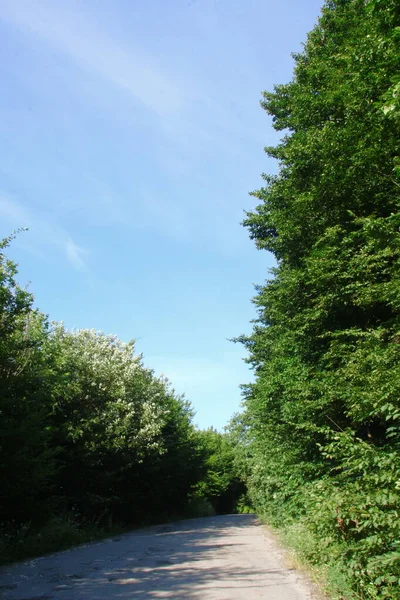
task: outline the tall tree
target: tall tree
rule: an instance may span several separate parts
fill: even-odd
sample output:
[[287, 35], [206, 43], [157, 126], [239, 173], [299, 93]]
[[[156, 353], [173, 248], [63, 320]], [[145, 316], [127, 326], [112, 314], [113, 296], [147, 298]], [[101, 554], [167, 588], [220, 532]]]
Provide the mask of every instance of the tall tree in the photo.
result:
[[49, 423], [50, 404], [46, 386], [43, 381], [48, 369], [41, 349], [47, 334], [47, 322], [44, 316], [33, 308], [33, 296], [19, 286], [15, 278], [17, 271], [15, 263], [8, 259], [5, 252], [14, 236], [10, 236], [0, 242], [0, 455], [0, 522], [12, 520], [27, 521], [44, 512], [42, 502], [50, 492], [51, 479], [55, 471], [55, 452], [51, 445], [51, 433]]
[[244, 220], [258, 248], [270, 250], [278, 260], [271, 279], [259, 288], [255, 301], [259, 315], [251, 336], [240, 338], [250, 351], [250, 360], [257, 374], [256, 382], [245, 389], [246, 406], [254, 465], [248, 482], [256, 505], [277, 521], [311, 511], [311, 504], [326, 507], [314, 513], [315, 527], [346, 543], [355, 588], [370, 599], [379, 587], [381, 597], [397, 597], [393, 584], [399, 572], [386, 567], [397, 558], [398, 521], [395, 517], [399, 508], [397, 481], [399, 477], [400, 362], [399, 331], [400, 270], [399, 75], [400, 69], [399, 30], [400, 11], [397, 0], [328, 0], [318, 23], [309, 35], [302, 53], [295, 55], [294, 80], [264, 93], [262, 105], [283, 137], [277, 147], [266, 149], [268, 155], [279, 160], [279, 175], [264, 176], [265, 186], [253, 194], [261, 202]]
[[[63, 324], [51, 323], [33, 307], [33, 296], [19, 286], [16, 280], [17, 266], [6, 257], [5, 252], [13, 236], [0, 242], [0, 476], [0, 525], [5, 536], [0, 541], [0, 554], [7, 556], [7, 546], [14, 545], [13, 557], [21, 557], [18, 532], [21, 525], [34, 536], [46, 521], [56, 518], [76, 524], [76, 519], [108, 526], [113, 523], [136, 524], [184, 514], [193, 489], [201, 476], [204, 459], [192, 420], [193, 412], [189, 402], [175, 393], [167, 379], [156, 376], [153, 371], [144, 366], [142, 357], [134, 354], [134, 342], [123, 343], [117, 337], [92, 330], [67, 330]], [[33, 552], [40, 551], [40, 537], [35, 539]]]

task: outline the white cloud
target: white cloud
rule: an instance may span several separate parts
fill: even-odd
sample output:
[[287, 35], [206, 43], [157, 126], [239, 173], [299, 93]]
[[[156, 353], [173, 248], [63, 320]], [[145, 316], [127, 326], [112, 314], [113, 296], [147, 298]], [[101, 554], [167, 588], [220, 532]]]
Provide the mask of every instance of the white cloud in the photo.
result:
[[[119, 224], [131, 229], [151, 228], [179, 241], [216, 244], [218, 251], [228, 255], [235, 254], [248, 242], [247, 236], [238, 234], [238, 224], [242, 218], [241, 207], [235, 210], [230, 193], [221, 189], [230, 169], [240, 166], [243, 141], [249, 134], [249, 125], [225, 101], [225, 89], [206, 77], [201, 69], [191, 68], [175, 56], [155, 58], [150, 35], [148, 43], [140, 45], [117, 34], [119, 30], [108, 27], [101, 9], [93, 10], [97, 3], [82, 3], [77, 0], [54, 2], [50, 0], [1, 0], [0, 18], [32, 37], [35, 44], [38, 38], [48, 49], [63, 53], [82, 71], [79, 77], [73, 67], [74, 77], [64, 82], [56, 79], [65, 96], [79, 97], [71, 115], [65, 107], [62, 113], [55, 112], [43, 126], [53, 129], [49, 138], [56, 134], [67, 141], [65, 153], [57, 150], [51, 157], [53, 165], [53, 185], [61, 186], [64, 179], [55, 172], [54, 164], [57, 160], [58, 173], [69, 170], [75, 187], [65, 206], [59, 202], [56, 212], [67, 214], [73, 204], [82, 221], [92, 219], [95, 224]], [[90, 135], [85, 136], [86, 123], [79, 110], [81, 98], [94, 114], [99, 108], [111, 111], [109, 124], [123, 122], [121, 153], [138, 154], [143, 163], [151, 165], [157, 174], [154, 179], [126, 167], [118, 169], [121, 185], [115, 185], [114, 166], [107, 166], [99, 173], [91, 166]], [[192, 198], [182, 192], [189, 180], [196, 188]], [[139, 140], [144, 131], [149, 133], [142, 148], [127, 140]], [[70, 118], [71, 129], [58, 128], [58, 119], [63, 122]], [[38, 164], [38, 172], [47, 182], [49, 177]], [[225, 156], [215, 183], [216, 166]], [[111, 138], [109, 148], [114, 157], [115, 141]], [[49, 213], [55, 212], [52, 200], [48, 202]], [[21, 173], [11, 172], [18, 182]], [[76, 143], [77, 153], [70, 152]], [[120, 163], [126, 164], [123, 154]], [[143, 128], [137, 128], [138, 119]], [[60, 75], [65, 67], [61, 64]], [[74, 134], [77, 142], [71, 141]], [[87, 79], [86, 87], [81, 84]]]
[[87, 251], [81, 248], [75, 244], [71, 238], [68, 238], [65, 243], [65, 247], [66, 255], [71, 264], [78, 269], [81, 270], [85, 267], [85, 263], [83, 257], [87, 252]]
[[115, 40], [109, 40], [105, 32], [96, 29], [92, 21], [84, 18], [82, 6], [77, 19], [77, 11], [68, 11], [60, 2], [32, 2], [32, 0], [3, 0], [0, 13], [0, 18], [26, 31], [37, 35], [74, 59], [80, 66], [91, 70], [128, 93], [148, 109], [162, 116], [169, 113], [178, 113], [184, 101], [183, 95], [178, 85], [163, 73], [145, 56], [136, 49], [121, 48]]
[[[192, 139], [208, 148], [217, 142], [228, 152], [232, 152], [232, 145], [236, 145], [238, 136], [252, 136], [261, 141], [258, 129], [251, 130], [248, 123], [243, 123], [241, 112], [243, 108], [227, 107], [225, 101], [209, 81], [191, 68], [174, 65], [167, 72], [151, 54], [151, 49], [136, 46], [131, 42], [122, 46], [121, 40], [107, 29], [106, 22], [102, 27], [97, 24], [93, 14], [85, 13], [85, 5], [81, 3], [52, 2], [48, 0], [1, 0], [0, 18], [26, 32], [35, 35], [74, 60], [79, 67], [97, 74], [106, 82], [125, 92], [144, 107], [158, 116], [160, 130], [168, 138], [187, 150], [191, 148]], [[129, 120], [132, 116], [124, 114], [124, 120]]]
[[29, 224], [29, 218], [27, 212], [20, 206], [16, 202], [11, 200], [7, 195], [0, 193], [0, 215], [7, 219], [15, 224], [14, 227], [16, 228], [27, 227]]
[[16, 200], [5, 194], [0, 192], [0, 212], [2, 228], [0, 233], [0, 237], [8, 235], [14, 230], [24, 227], [28, 228], [29, 241], [27, 242], [25, 237], [20, 241], [16, 241], [19, 245], [38, 257], [48, 260], [48, 257], [53, 255], [55, 250], [62, 254], [66, 255], [69, 261], [76, 269], [81, 270], [85, 267], [84, 257], [88, 254], [87, 250], [80, 247], [74, 243], [69, 234], [64, 228], [59, 226], [56, 222], [46, 215], [31, 212]]

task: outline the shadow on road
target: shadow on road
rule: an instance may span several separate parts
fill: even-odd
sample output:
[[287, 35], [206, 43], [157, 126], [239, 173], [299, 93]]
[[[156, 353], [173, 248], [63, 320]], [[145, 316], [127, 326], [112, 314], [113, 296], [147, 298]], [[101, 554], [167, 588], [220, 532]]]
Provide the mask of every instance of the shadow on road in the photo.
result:
[[[133, 540], [132, 548], [109, 564], [109, 569], [79, 581], [77, 586], [83, 598], [92, 599], [108, 596], [121, 599], [136, 598], [160, 598], [164, 597], [181, 598], [193, 597], [194, 590], [202, 588], [208, 583], [215, 585], [219, 582], [224, 582], [223, 588], [227, 589], [227, 582], [233, 582], [244, 590], [249, 583], [249, 570], [238, 571], [237, 562], [230, 567], [221, 559], [228, 549], [231, 553], [233, 548], [240, 553], [241, 546], [239, 541], [227, 543], [233, 526], [239, 526], [255, 524], [257, 520], [253, 515], [235, 515], [188, 521], [172, 526], [161, 526]], [[124, 562], [122, 566], [113, 568], [114, 562]]]
[[[154, 527], [124, 535], [119, 538], [32, 561], [23, 572], [23, 565], [17, 568], [13, 579], [15, 583], [6, 596], [4, 600], [34, 600], [38, 599], [73, 600], [99, 600], [105, 598], [127, 599], [146, 598], [219, 598], [228, 600], [233, 597], [247, 598], [260, 597], [254, 588], [290, 585], [290, 577], [287, 570], [276, 564], [268, 566], [263, 558], [263, 536], [256, 536], [261, 546], [253, 545], [251, 536], [259, 530], [257, 518], [253, 515], [227, 515], [185, 521], [174, 524]], [[233, 593], [233, 588], [240, 592], [239, 596]]]

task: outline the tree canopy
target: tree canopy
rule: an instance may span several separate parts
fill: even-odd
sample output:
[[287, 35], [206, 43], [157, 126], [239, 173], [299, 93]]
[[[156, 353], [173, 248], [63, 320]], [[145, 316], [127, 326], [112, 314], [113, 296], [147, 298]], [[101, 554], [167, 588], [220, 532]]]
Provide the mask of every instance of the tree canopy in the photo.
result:
[[400, 71], [400, 14], [397, 0], [338, 0], [325, 2], [319, 21], [309, 35], [303, 51], [295, 56], [294, 80], [263, 94], [262, 105], [283, 137], [277, 146], [265, 148], [268, 155], [280, 161], [278, 175], [264, 175], [265, 186], [253, 193], [260, 203], [243, 221], [258, 248], [272, 252], [278, 261], [268, 281], [258, 288], [254, 301], [259, 312], [251, 335], [239, 338], [250, 351], [249, 361], [256, 373], [255, 383], [245, 387], [244, 436], [252, 451], [248, 482], [254, 504], [275, 522], [304, 520], [320, 540], [328, 560], [337, 552], [356, 592], [363, 598], [398, 598], [400, 441], [399, 435], [400, 403], [400, 321], [399, 317], [400, 283], [400, 149], [399, 75]]
[[194, 409], [183, 396], [176, 394], [167, 378], [156, 376], [135, 351], [135, 341], [124, 343], [115, 336], [92, 330], [70, 330], [62, 323], [51, 322], [35, 307], [33, 295], [21, 288], [17, 281], [17, 265], [7, 258], [6, 251], [14, 236], [0, 241], [0, 414], [1, 418], [0, 465], [0, 560], [6, 561], [58, 549], [130, 526], [158, 522], [185, 516], [197, 516], [234, 511], [245, 486], [235, 467], [233, 445], [227, 435], [214, 430], [200, 431], [193, 423]]
[[[7, 550], [22, 524], [28, 531], [39, 531], [53, 517], [72, 518], [82, 523], [90, 522], [109, 529], [113, 522], [128, 525], [157, 521], [185, 513], [195, 486], [205, 473], [204, 456], [193, 421], [193, 409], [185, 399], [175, 393], [167, 379], [156, 376], [152, 370], [144, 366], [142, 357], [134, 353], [134, 342], [124, 343], [114, 336], [91, 330], [69, 330], [62, 324], [52, 323], [33, 306], [33, 296], [21, 288], [16, 280], [17, 267], [5, 254], [13, 235], [0, 243], [0, 402], [1, 426], [0, 460], [0, 522], [1, 528], [0, 553], [16, 558], [20, 555], [17, 547], [14, 555]], [[40, 545], [31, 552], [45, 551]]]

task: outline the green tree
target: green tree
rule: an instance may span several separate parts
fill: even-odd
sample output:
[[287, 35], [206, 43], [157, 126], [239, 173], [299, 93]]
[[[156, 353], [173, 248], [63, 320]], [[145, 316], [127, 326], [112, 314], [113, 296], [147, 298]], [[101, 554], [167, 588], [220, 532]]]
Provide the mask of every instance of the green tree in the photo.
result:
[[234, 447], [228, 434], [219, 432], [212, 428], [198, 432], [199, 442], [205, 458], [203, 476], [196, 487], [196, 493], [200, 496], [208, 500], [216, 513], [221, 514], [236, 512], [238, 500], [246, 491], [245, 485], [236, 468]]
[[22, 558], [25, 551], [29, 554], [56, 549], [66, 543], [77, 543], [91, 537], [97, 528], [110, 528], [114, 523], [124, 525], [158, 521], [185, 513], [194, 488], [202, 474], [204, 459], [193, 422], [193, 412], [189, 402], [175, 393], [167, 379], [156, 376], [152, 370], [145, 367], [141, 356], [135, 355], [133, 342], [123, 343], [117, 337], [91, 330], [67, 330], [63, 324], [51, 323], [33, 307], [33, 297], [16, 283], [17, 267], [4, 254], [13, 236], [0, 242], [0, 406], [1, 428], [0, 453], [0, 523], [1, 529], [0, 554], [4, 558]]
[[[285, 134], [277, 147], [266, 149], [268, 155], [279, 160], [279, 174], [265, 177], [265, 186], [253, 194], [261, 203], [246, 216], [245, 223], [258, 248], [270, 250], [278, 260], [271, 279], [261, 286], [254, 301], [259, 313], [251, 336], [239, 338], [249, 350], [257, 381], [245, 388], [247, 435], [252, 455], [248, 483], [254, 504], [276, 524], [302, 518], [331, 549], [338, 542], [345, 570], [354, 588], [363, 598], [398, 598], [398, 560], [399, 460], [399, 330], [400, 271], [399, 204], [400, 197], [398, 84], [400, 67], [398, 2], [394, 0], [331, 0], [325, 3], [318, 23], [308, 37], [303, 52], [295, 56], [294, 80], [263, 94], [262, 106], [273, 119], [274, 127]], [[327, 561], [335, 553], [326, 551]]]
[[42, 501], [50, 494], [52, 476], [55, 471], [55, 453], [51, 446], [51, 433], [49, 423], [50, 403], [46, 388], [42, 383], [47, 371], [47, 365], [42, 354], [41, 349], [47, 334], [47, 322], [44, 316], [33, 308], [33, 296], [16, 283], [17, 266], [5, 256], [5, 251], [14, 237], [10, 236], [0, 242], [0, 412], [1, 426], [0, 449], [0, 522], [32, 520], [47, 511]]
[[189, 404], [174, 394], [166, 380], [155, 376], [151, 370], [144, 367], [141, 356], [134, 356], [134, 342], [125, 344], [115, 337], [91, 330], [67, 331], [64, 326], [55, 324], [43, 350], [54, 360], [51, 385], [53, 408], [52, 423], [60, 452], [59, 459], [62, 465], [57, 480], [58, 498], [64, 498], [68, 508], [76, 507], [85, 515], [96, 515], [100, 519], [116, 518], [121, 521], [132, 522], [176, 511], [186, 502], [196, 471], [196, 454], [191, 443], [193, 427], [191, 422], [192, 412]]

